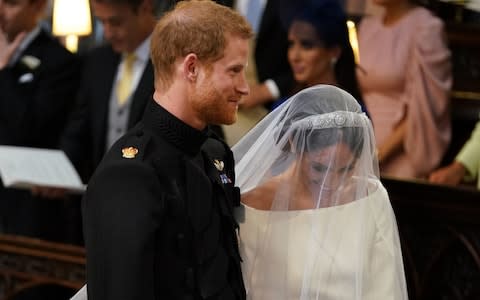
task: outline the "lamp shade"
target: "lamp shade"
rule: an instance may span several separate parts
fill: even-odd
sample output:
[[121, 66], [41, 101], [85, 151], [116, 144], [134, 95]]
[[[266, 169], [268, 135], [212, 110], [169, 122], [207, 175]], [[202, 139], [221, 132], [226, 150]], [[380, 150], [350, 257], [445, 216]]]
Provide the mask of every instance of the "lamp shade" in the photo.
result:
[[89, 0], [54, 0], [52, 31], [54, 35], [61, 36], [75, 35], [78, 36], [91, 34], [92, 28]]
[[360, 57], [358, 41], [356, 27], [354, 22], [348, 19], [347, 24], [349, 37], [349, 41], [351, 45], [354, 55], [356, 65], [360, 64]]

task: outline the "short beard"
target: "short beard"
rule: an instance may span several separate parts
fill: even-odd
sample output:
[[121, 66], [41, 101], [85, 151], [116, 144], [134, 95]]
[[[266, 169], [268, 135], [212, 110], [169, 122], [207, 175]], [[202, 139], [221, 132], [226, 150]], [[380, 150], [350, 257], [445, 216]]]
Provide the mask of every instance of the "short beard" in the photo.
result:
[[236, 113], [232, 114], [228, 113], [225, 107], [229, 103], [223, 103], [223, 95], [215, 89], [215, 87], [210, 83], [209, 83], [199, 88], [202, 90], [195, 95], [196, 99], [192, 99], [191, 103], [193, 103], [193, 109], [200, 114], [207, 123], [213, 125], [230, 125], [236, 122], [237, 117]]

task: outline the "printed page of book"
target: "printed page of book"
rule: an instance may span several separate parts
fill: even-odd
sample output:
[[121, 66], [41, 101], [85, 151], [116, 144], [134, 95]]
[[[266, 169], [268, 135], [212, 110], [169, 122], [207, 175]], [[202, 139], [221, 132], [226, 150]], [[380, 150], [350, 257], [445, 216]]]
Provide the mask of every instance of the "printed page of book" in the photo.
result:
[[0, 146], [0, 177], [5, 187], [12, 187], [29, 189], [34, 186], [53, 187], [66, 189], [71, 192], [80, 193], [85, 191], [86, 187], [82, 182], [74, 167], [64, 152], [60, 150], [7, 146]]

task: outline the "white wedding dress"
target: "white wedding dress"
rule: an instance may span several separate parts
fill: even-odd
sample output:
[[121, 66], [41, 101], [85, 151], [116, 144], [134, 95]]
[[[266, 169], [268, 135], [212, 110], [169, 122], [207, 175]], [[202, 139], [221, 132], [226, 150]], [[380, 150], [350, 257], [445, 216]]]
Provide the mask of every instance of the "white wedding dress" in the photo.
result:
[[[401, 254], [398, 250], [398, 239], [394, 214], [389, 202], [387, 192], [378, 181], [374, 190], [369, 196], [343, 205], [310, 210], [280, 211], [269, 211], [259, 210], [243, 205], [236, 211], [240, 227], [240, 249], [243, 261], [242, 269], [249, 299], [255, 300], [282, 299], [311, 299], [334, 300], [371, 299], [406, 299], [403, 269]], [[303, 282], [306, 273], [311, 280], [307, 283]], [[356, 270], [363, 270], [363, 274], [356, 274]], [[271, 228], [281, 228], [276, 233]], [[311, 232], [315, 228], [317, 232]]]

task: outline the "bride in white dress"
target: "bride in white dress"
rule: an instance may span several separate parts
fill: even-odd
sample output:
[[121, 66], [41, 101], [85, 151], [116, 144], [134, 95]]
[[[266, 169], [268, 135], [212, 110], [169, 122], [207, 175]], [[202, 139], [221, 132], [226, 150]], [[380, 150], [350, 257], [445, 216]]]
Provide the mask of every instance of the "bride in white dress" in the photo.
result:
[[375, 153], [375, 143], [371, 123], [353, 97], [339, 88], [325, 85], [304, 89], [268, 115], [233, 148], [236, 164], [237, 184], [242, 192], [242, 207], [236, 212], [240, 226], [239, 238], [243, 264], [242, 269], [249, 299], [320, 299], [324, 300], [387, 299], [408, 299], [400, 245], [395, 218], [387, 193], [379, 179], [378, 164]]

